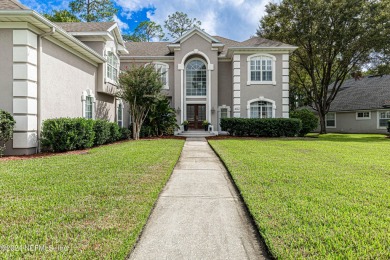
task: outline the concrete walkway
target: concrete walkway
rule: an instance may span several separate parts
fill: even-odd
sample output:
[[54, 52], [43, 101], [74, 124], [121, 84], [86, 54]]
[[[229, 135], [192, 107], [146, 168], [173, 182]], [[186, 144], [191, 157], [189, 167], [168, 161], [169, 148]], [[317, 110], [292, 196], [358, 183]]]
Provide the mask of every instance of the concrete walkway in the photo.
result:
[[180, 158], [168, 183], [162, 193], [138, 243], [130, 256], [130, 259], [264, 259], [266, 254], [256, 237], [255, 233], [244, 211], [236, 193], [229, 179], [225, 168], [208, 144], [204, 138], [188, 138], [185, 144]]

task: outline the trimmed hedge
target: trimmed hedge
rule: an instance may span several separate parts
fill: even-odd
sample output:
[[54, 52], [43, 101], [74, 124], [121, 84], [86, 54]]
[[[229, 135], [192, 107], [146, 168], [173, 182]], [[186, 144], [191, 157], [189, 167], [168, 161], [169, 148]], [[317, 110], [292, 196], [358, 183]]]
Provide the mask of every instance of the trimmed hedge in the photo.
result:
[[94, 142], [95, 135], [94, 128], [94, 121], [81, 118], [60, 118], [56, 119], [49, 119], [44, 121], [42, 126], [41, 139], [42, 148], [49, 151], [60, 152], [81, 149], [89, 148], [93, 146]]
[[388, 125], [387, 129], [390, 135], [390, 120], [388, 121]]
[[291, 111], [290, 114], [290, 118], [296, 118], [301, 120], [302, 122], [302, 128], [299, 133], [299, 136], [303, 137], [304, 136], [318, 127], [319, 122], [319, 118], [311, 111], [307, 109], [298, 109], [300, 110]]
[[7, 142], [12, 139], [13, 135], [13, 130], [16, 123], [12, 115], [8, 112], [0, 109], [0, 157], [3, 155], [3, 151], [5, 150], [6, 146], [6, 142]]
[[249, 118], [223, 118], [220, 123], [222, 131], [228, 131], [230, 135], [239, 136], [249, 136], [272, 137], [279, 137], [283, 136], [288, 137], [293, 137], [298, 135], [302, 127], [302, 123], [300, 119], [280, 118], [259, 119]]
[[58, 118], [56, 119], [49, 119], [44, 121], [43, 123], [41, 135], [41, 143], [43, 150], [47, 151], [60, 152], [89, 148], [93, 146], [114, 142], [123, 139], [129, 139], [129, 129], [123, 130], [115, 123], [104, 120], [96, 120], [81, 118]]

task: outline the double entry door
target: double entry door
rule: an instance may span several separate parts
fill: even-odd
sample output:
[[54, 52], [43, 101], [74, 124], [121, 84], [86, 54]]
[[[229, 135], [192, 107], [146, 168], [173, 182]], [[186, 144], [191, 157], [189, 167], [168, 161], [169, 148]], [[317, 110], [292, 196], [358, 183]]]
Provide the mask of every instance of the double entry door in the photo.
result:
[[206, 105], [204, 104], [187, 104], [187, 120], [189, 123], [189, 128], [192, 129], [199, 129], [203, 128], [202, 124], [205, 119], [206, 121]]

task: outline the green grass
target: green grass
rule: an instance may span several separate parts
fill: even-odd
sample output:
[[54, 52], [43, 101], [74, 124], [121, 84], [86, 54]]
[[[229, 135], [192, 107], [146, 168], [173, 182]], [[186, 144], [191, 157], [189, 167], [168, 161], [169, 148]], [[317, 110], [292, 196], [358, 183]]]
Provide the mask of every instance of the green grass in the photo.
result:
[[329, 134], [318, 138], [282, 139], [230, 139], [209, 141], [228, 167], [270, 251], [276, 258], [283, 259], [317, 258], [324, 259], [390, 259], [390, 140], [382, 135], [351, 135]]
[[[146, 140], [129, 142], [92, 149], [87, 154], [73, 155], [61, 155], [37, 159], [10, 161], [0, 161], [0, 258], [5, 259], [29, 258], [100, 259], [104, 258], [123, 259], [130, 251], [141, 231], [160, 192], [166, 183], [180, 154], [184, 142], [180, 140]], [[34, 249], [26, 251], [25, 245], [34, 245], [45, 246], [47, 250]], [[4, 250], [4, 246], [23, 246], [14, 252]]]

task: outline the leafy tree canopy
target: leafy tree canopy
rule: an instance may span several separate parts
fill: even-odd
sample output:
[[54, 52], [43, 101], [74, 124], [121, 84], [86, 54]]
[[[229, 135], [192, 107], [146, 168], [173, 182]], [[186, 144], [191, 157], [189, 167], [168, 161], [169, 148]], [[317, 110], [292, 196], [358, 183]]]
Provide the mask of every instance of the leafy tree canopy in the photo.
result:
[[165, 36], [161, 26], [152, 21], [144, 21], [140, 23], [139, 23], [137, 27], [135, 28], [134, 32], [131, 36], [127, 37], [133, 41], [149, 42], [155, 39], [162, 41], [167, 40], [164, 38]]
[[325, 116], [328, 112], [331, 104], [344, 81], [356, 67], [360, 67], [370, 61], [372, 51], [386, 49], [390, 43], [389, 38], [390, 4], [388, 0], [310, 0], [304, 1], [284, 0], [279, 3], [271, 3], [266, 6], [266, 14], [260, 21], [260, 25], [257, 32], [259, 36], [288, 43], [299, 47], [292, 55], [290, 59], [290, 85], [300, 88], [305, 92], [309, 102], [319, 114], [321, 127], [321, 133], [326, 133]]
[[168, 30], [168, 34], [173, 38], [177, 38], [181, 37], [184, 33], [191, 29], [195, 27], [199, 27], [199, 29], [201, 25], [201, 21], [200, 21], [195, 18], [192, 19], [188, 17], [188, 15], [182, 12], [178, 11], [170, 15], [168, 15], [168, 19], [164, 21], [164, 27]]
[[74, 0], [69, 3], [69, 6], [72, 14], [77, 15], [82, 21], [91, 22], [102, 22], [113, 21], [114, 14], [118, 11], [114, 6], [113, 2], [110, 0]]
[[145, 66], [132, 66], [120, 74], [119, 79], [118, 91], [117, 96], [129, 103], [133, 129], [133, 139], [138, 140], [139, 138], [141, 127], [148, 114], [158, 101], [160, 92], [162, 88], [162, 84], [160, 80], [161, 73], [157, 72], [152, 64]]
[[43, 14], [43, 16], [53, 22], [80, 22], [80, 20], [74, 15], [67, 10], [56, 10], [49, 14]]

